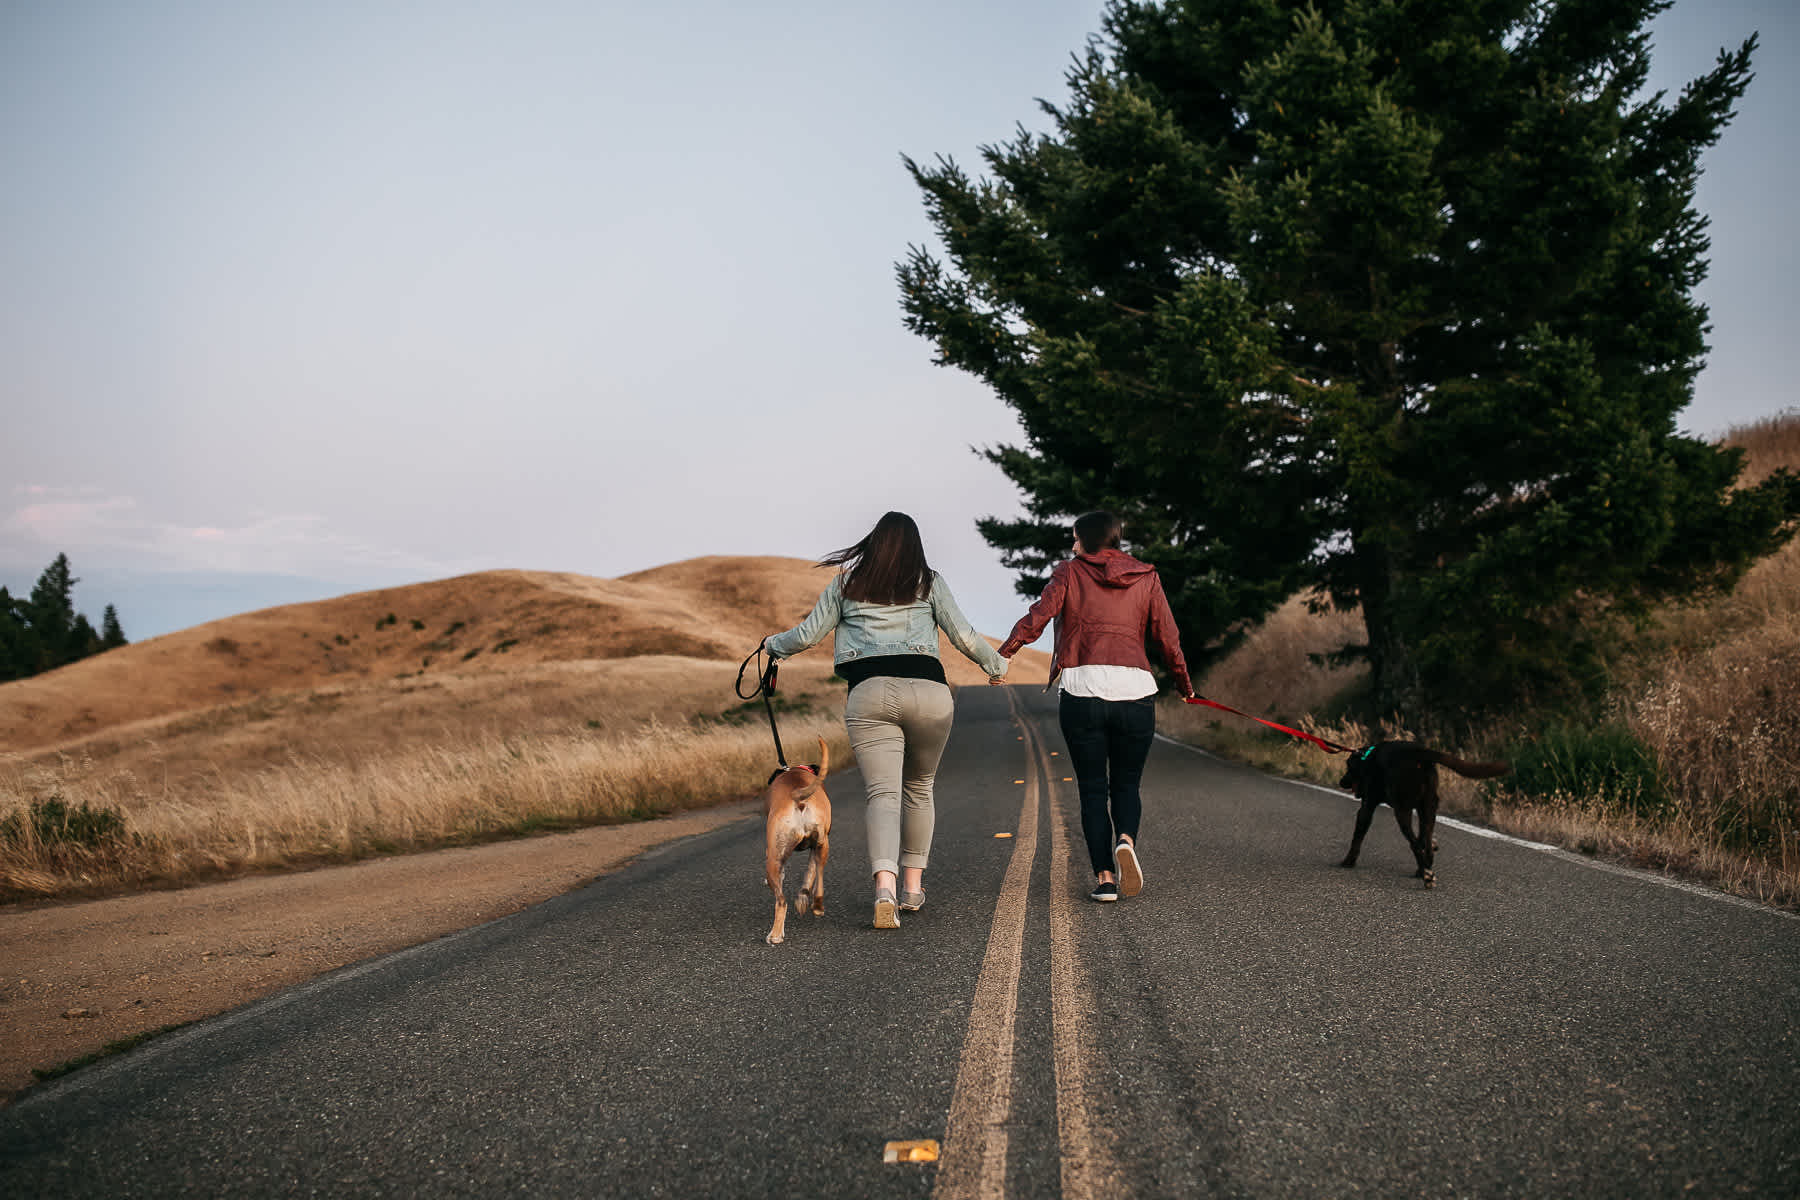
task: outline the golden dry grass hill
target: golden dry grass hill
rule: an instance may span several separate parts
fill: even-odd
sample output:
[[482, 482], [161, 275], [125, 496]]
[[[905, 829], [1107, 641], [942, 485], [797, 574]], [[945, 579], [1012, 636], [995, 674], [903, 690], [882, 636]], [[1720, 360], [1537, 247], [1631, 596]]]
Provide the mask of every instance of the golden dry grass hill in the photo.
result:
[[[35, 678], [0, 685], [0, 752], [74, 748], [93, 735], [148, 720], [322, 688], [345, 689], [372, 682], [530, 675], [529, 667], [649, 658], [738, 663], [763, 635], [786, 628], [804, 616], [831, 575], [802, 559], [707, 557], [611, 579], [506, 569], [274, 608], [226, 618], [119, 649]], [[955, 684], [982, 681], [980, 671], [947, 647], [943, 658]], [[1041, 682], [1045, 656], [1027, 651], [1015, 666], [1018, 680]], [[830, 640], [789, 667], [798, 671], [830, 663]]]
[[[803, 618], [831, 576], [804, 559], [708, 556], [611, 579], [562, 573], [495, 571], [242, 614], [118, 649], [35, 678], [0, 685], [0, 821], [15, 815], [0, 841], [0, 895], [45, 895], [182, 879], [663, 812], [741, 794], [760, 784], [772, 754], [760, 707], [746, 711], [731, 690], [737, 666], [760, 639]], [[783, 740], [796, 750], [821, 733], [847, 757], [841, 726], [842, 685], [831, 681], [830, 642], [782, 667]], [[29, 815], [49, 801], [121, 814], [123, 827], [104, 826], [88, 843], [33, 828]], [[1043, 683], [1048, 656], [1027, 649], [1013, 661], [1012, 681]], [[953, 684], [983, 682], [979, 669], [946, 644], [942, 657]]]

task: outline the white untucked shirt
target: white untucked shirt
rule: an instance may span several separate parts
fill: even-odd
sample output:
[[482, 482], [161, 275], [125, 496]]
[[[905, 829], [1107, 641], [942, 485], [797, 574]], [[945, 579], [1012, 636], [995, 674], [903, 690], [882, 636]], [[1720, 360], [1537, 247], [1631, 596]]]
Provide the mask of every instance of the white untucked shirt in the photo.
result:
[[1095, 664], [1063, 668], [1058, 677], [1060, 691], [1070, 695], [1116, 701], [1131, 701], [1154, 695], [1157, 690], [1156, 680], [1150, 672], [1141, 668], [1118, 665]]

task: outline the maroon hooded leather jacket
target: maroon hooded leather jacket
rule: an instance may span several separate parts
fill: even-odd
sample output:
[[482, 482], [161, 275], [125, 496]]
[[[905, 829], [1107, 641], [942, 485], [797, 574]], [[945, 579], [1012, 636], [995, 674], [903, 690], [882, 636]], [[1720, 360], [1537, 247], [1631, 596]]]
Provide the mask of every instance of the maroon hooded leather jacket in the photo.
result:
[[1058, 564], [1040, 598], [1016, 624], [998, 652], [1005, 658], [1038, 638], [1052, 618], [1057, 620], [1053, 653], [1052, 680], [1061, 669], [1081, 665], [1116, 665], [1150, 669], [1145, 644], [1153, 640], [1165, 667], [1170, 671], [1184, 696], [1194, 694], [1175, 622], [1155, 568], [1113, 548], [1094, 554], [1083, 554]]

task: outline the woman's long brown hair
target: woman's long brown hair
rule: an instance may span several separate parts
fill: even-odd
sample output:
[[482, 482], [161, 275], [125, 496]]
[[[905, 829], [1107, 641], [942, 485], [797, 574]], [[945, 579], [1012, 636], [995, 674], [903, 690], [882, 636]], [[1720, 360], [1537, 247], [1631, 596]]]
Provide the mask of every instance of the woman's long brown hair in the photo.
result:
[[833, 553], [820, 560], [820, 566], [842, 566], [844, 570], [843, 594], [850, 599], [862, 602], [893, 605], [914, 603], [929, 594], [933, 574], [926, 560], [918, 527], [911, 517], [901, 512], [888, 511], [877, 523], [871, 532], [856, 544]]

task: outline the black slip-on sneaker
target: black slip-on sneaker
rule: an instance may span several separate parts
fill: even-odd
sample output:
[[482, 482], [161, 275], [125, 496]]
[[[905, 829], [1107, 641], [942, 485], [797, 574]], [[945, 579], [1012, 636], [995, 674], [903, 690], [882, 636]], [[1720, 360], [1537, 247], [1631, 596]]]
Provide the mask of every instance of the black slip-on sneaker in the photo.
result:
[[1090, 893], [1090, 899], [1099, 902], [1117, 902], [1120, 894], [1118, 884], [1111, 882], [1105, 882], [1097, 885], [1095, 889]]

